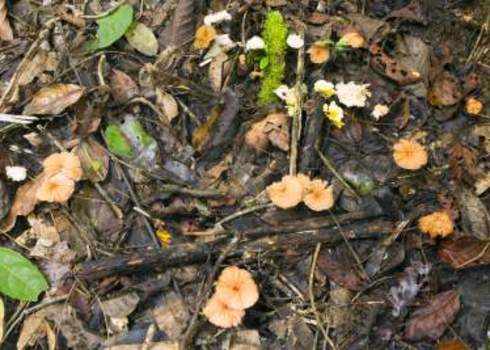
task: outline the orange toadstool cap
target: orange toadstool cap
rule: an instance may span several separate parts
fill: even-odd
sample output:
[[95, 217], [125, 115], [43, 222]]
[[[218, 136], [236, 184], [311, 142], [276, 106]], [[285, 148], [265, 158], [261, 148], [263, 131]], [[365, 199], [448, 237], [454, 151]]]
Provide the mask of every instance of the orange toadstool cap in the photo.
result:
[[411, 139], [400, 139], [393, 147], [393, 157], [396, 164], [400, 167], [404, 169], [412, 170], [416, 170], [421, 168], [427, 164], [428, 158], [428, 154], [424, 147], [416, 141]]
[[236, 326], [240, 324], [242, 319], [245, 314], [245, 310], [239, 310], [231, 308], [229, 306], [226, 302], [219, 298], [215, 293], [208, 301], [206, 305], [203, 310], [203, 314], [205, 315], [209, 322], [216, 326], [224, 328], [230, 328]]
[[77, 156], [67, 152], [61, 152], [52, 154], [46, 158], [43, 162], [44, 172], [48, 177], [56, 174], [61, 172], [72, 180], [77, 181], [81, 179], [83, 172], [81, 165], [80, 160]]
[[280, 182], [276, 182], [268, 186], [266, 189], [268, 195], [273, 204], [282, 209], [286, 209], [294, 207], [300, 203], [302, 199], [303, 195], [303, 187], [300, 181], [296, 176], [286, 175], [288, 176], [284, 176]]
[[60, 202], [58, 203], [66, 202], [70, 198], [74, 191], [75, 187], [75, 182], [69, 177], [62, 173], [58, 173], [58, 174], [45, 178], [36, 193], [37, 199], [41, 201], [52, 202]]
[[328, 47], [318, 43], [314, 43], [307, 51], [310, 57], [310, 61], [315, 64], [320, 64], [324, 63], [328, 61], [330, 57], [330, 52], [328, 48]]
[[437, 211], [430, 214], [419, 218], [418, 225], [421, 232], [428, 234], [433, 238], [440, 236], [444, 237], [451, 234], [453, 232], [454, 228], [453, 222], [447, 212], [443, 211]]
[[216, 286], [216, 297], [226, 302], [232, 309], [245, 309], [254, 305], [257, 301], [259, 297], [259, 294], [257, 286], [251, 274], [247, 271], [234, 266], [231, 266], [224, 269], [218, 279]]
[[363, 37], [360, 33], [353, 31], [354, 32], [349, 32], [342, 36], [340, 40], [344, 42], [349, 46], [353, 48], [359, 48], [364, 46], [365, 41]]
[[215, 38], [217, 34], [215, 29], [213, 26], [209, 25], [203, 25], [197, 29], [195, 36], [194, 47], [197, 49], [206, 49]]
[[465, 108], [467, 113], [473, 115], [479, 115], [483, 108], [483, 106], [482, 102], [477, 99], [473, 97], [472, 97], [468, 99], [465, 104]]
[[334, 205], [334, 199], [333, 190], [332, 186], [328, 186], [327, 182], [320, 179], [313, 179], [310, 183], [306, 190], [306, 193], [303, 199], [304, 202], [307, 207], [314, 211], [321, 211], [329, 209]]

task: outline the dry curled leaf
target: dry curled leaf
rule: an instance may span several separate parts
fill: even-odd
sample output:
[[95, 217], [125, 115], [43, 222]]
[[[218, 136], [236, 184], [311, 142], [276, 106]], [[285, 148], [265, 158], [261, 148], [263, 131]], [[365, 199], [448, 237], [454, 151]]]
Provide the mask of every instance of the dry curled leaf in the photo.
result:
[[48, 71], [53, 71], [57, 68], [59, 61], [56, 52], [51, 51], [41, 48], [31, 60], [27, 62], [25, 69], [21, 71], [18, 82], [19, 86], [24, 86], [30, 83], [37, 77], [42, 73]]
[[454, 105], [460, 101], [462, 97], [462, 93], [459, 87], [458, 82], [455, 77], [448, 72], [444, 71], [436, 77], [432, 83], [431, 89], [428, 94], [428, 100], [431, 105], [439, 107], [450, 106]]
[[178, 46], [189, 41], [194, 35], [195, 25], [195, 17], [194, 13], [195, 7], [195, 0], [180, 0], [175, 10], [174, 15], [170, 29], [170, 37], [169, 44], [171, 45]]
[[373, 69], [380, 74], [383, 75], [401, 85], [409, 85], [421, 81], [421, 74], [407, 66], [399, 62], [384, 52], [382, 48], [376, 43], [373, 43], [369, 48], [371, 56], [370, 59], [370, 64]]
[[155, 91], [156, 95], [156, 104], [160, 109], [163, 113], [167, 119], [166, 122], [170, 122], [178, 116], [179, 112], [178, 108], [178, 104], [174, 97], [170, 94], [166, 92], [161, 89], [157, 88]]
[[0, 40], [8, 41], [12, 41], [13, 39], [13, 33], [9, 22], [7, 16], [8, 12], [7, 5], [7, 1], [5, 0], [0, 0]]
[[10, 231], [14, 227], [16, 220], [17, 216], [25, 216], [29, 214], [33, 211], [35, 207], [38, 202], [36, 195], [37, 189], [41, 186], [43, 179], [41, 176], [36, 179], [28, 182], [19, 187], [16, 192], [13, 204], [7, 217], [2, 224], [1, 230], [6, 232]]
[[457, 141], [448, 151], [449, 163], [451, 174], [455, 179], [460, 180], [464, 174], [469, 175], [473, 177], [477, 175], [477, 170], [476, 168], [478, 156], [475, 150]]
[[415, 310], [412, 314], [408, 322], [406, 330], [406, 337], [411, 340], [419, 340], [428, 338], [435, 341], [443, 334], [445, 330], [454, 320], [460, 308], [460, 298], [458, 292], [454, 290], [448, 290], [450, 291], [443, 292], [435, 296], [430, 303]]
[[490, 264], [490, 241], [484, 241], [469, 237], [464, 237], [454, 241], [449, 240], [441, 242], [438, 252], [439, 258], [456, 269], [464, 268], [479, 265], [485, 265]]
[[245, 136], [245, 142], [256, 150], [259, 151], [263, 151], [270, 143], [283, 151], [289, 151], [289, 117], [284, 113], [271, 113], [264, 119], [253, 124]]
[[121, 103], [126, 102], [138, 94], [139, 90], [137, 85], [131, 77], [124, 72], [117, 69], [112, 69], [110, 80], [111, 94], [116, 102]]
[[59, 114], [68, 107], [77, 102], [82, 96], [84, 92], [84, 88], [74, 84], [54, 84], [43, 88], [36, 93], [29, 104], [24, 107], [23, 114], [30, 115], [35, 114], [42, 115]]

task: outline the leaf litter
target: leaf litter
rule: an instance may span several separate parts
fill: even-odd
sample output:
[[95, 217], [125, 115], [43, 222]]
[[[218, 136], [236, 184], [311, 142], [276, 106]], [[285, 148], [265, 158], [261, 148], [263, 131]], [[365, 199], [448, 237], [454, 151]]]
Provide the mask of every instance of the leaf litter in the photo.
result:
[[[489, 181], [488, 74], [488, 22], [483, 5], [475, 2], [412, 1], [264, 1], [192, 1], [112, 2], [103, 0], [71, 5], [57, 2], [0, 1], [0, 110], [1, 114], [0, 199], [1, 227], [0, 276], [0, 346], [5, 348], [136, 349], [233, 349], [482, 348], [489, 342], [488, 268], [490, 264]], [[32, 303], [20, 312], [24, 301]]]

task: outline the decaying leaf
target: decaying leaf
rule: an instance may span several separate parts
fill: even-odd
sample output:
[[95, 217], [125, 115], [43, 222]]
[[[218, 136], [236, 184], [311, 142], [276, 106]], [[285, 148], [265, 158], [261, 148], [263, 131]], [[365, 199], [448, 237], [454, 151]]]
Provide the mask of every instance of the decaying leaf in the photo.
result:
[[213, 58], [209, 67], [209, 78], [213, 91], [218, 92], [221, 90], [223, 79], [227, 72], [226, 72], [229, 68], [231, 64], [227, 64], [228, 57], [225, 52], [221, 52]]
[[262, 349], [260, 338], [258, 331], [254, 329], [248, 330], [240, 330], [231, 335], [229, 350], [258, 350]]
[[289, 151], [289, 117], [284, 113], [271, 113], [264, 119], [253, 124], [245, 136], [245, 142], [250, 146], [260, 152], [265, 150], [269, 143], [284, 151]]
[[95, 107], [83, 98], [74, 106], [75, 112], [75, 117], [71, 124], [71, 129], [74, 134], [78, 136], [84, 137], [90, 134], [96, 132], [100, 124], [102, 117], [102, 113], [100, 107], [97, 106]]
[[490, 125], [484, 124], [477, 124], [472, 128], [471, 132], [476, 138], [480, 138], [480, 137], [484, 139], [484, 147], [486, 152], [490, 154]]
[[450, 106], [454, 105], [460, 101], [462, 97], [462, 94], [458, 85], [456, 78], [447, 71], [444, 71], [436, 77], [432, 83], [431, 90], [429, 91], [428, 98], [429, 103], [434, 106], [441, 107]]
[[156, 103], [166, 117], [167, 118], [166, 122], [170, 122], [178, 116], [179, 112], [178, 108], [178, 104], [174, 97], [170, 94], [159, 88], [157, 88], [155, 92], [156, 92]]
[[9, 22], [7, 17], [8, 13], [7, 4], [7, 0], [0, 0], [0, 40], [8, 41], [12, 41], [13, 39], [13, 33]]
[[19, 187], [16, 192], [13, 204], [7, 217], [2, 224], [2, 230], [7, 232], [11, 230], [14, 226], [16, 221], [17, 216], [25, 216], [31, 213], [34, 209], [39, 200], [36, 197], [37, 188], [38, 189], [42, 182], [42, 178], [37, 178], [37, 179], [27, 182]]
[[41, 48], [36, 54], [33, 59], [28, 62], [24, 70], [22, 70], [19, 76], [18, 82], [19, 86], [24, 86], [30, 83], [37, 77], [42, 73], [48, 71], [53, 71], [57, 68], [59, 61], [56, 52], [49, 51], [49, 45], [48, 48], [41, 47]]
[[159, 45], [157, 40], [153, 32], [144, 24], [139, 22], [134, 22], [125, 34], [126, 38], [131, 46], [141, 53], [148, 56], [155, 56], [158, 52]]
[[470, 190], [466, 188], [463, 188], [458, 192], [457, 197], [458, 203], [461, 214], [461, 218], [463, 230], [465, 233], [481, 240], [486, 240], [490, 239], [490, 215], [484, 203]]
[[173, 19], [170, 28], [170, 32], [169, 45], [179, 46], [191, 40], [194, 35], [195, 27], [195, 17], [194, 12], [196, 4], [194, 0], [180, 0], [175, 10]]
[[131, 77], [122, 71], [113, 68], [110, 77], [110, 81], [111, 93], [113, 97], [117, 102], [122, 103], [126, 102], [138, 94], [139, 90], [137, 85]]
[[106, 151], [93, 137], [89, 137], [88, 139], [80, 143], [80, 145], [75, 148], [74, 153], [79, 157], [84, 174], [91, 182], [99, 182], [105, 179], [109, 170], [109, 156]]
[[446, 329], [454, 320], [460, 308], [460, 298], [458, 292], [454, 290], [448, 290], [450, 291], [443, 292], [435, 296], [430, 303], [415, 310], [412, 314], [408, 322], [406, 329], [406, 337], [411, 340], [419, 340], [427, 338], [432, 340], [436, 340], [443, 334]]
[[421, 80], [421, 74], [409, 67], [399, 62], [387, 54], [383, 50], [378, 44], [375, 43], [370, 46], [370, 64], [373, 69], [380, 74], [383, 75], [401, 85], [409, 85], [417, 82]]
[[479, 265], [485, 265], [490, 264], [490, 241], [483, 241], [470, 237], [464, 237], [454, 241], [449, 240], [441, 242], [438, 253], [439, 256], [442, 260], [456, 269], [464, 268]]
[[74, 84], [54, 84], [43, 88], [36, 93], [29, 104], [25, 106], [23, 113], [27, 115], [37, 114], [42, 115], [58, 114], [78, 101], [82, 96], [84, 92], [84, 88]]
[[159, 328], [167, 334], [170, 339], [174, 339], [181, 335], [186, 328], [186, 324], [189, 318], [189, 312], [184, 302], [180, 296], [173, 292], [169, 292], [164, 298], [162, 304], [152, 310], [151, 313]]
[[392, 11], [387, 17], [386, 19], [390, 19], [395, 18], [404, 20], [410, 22], [418, 23], [426, 25], [427, 23], [427, 15], [425, 10], [421, 4], [419, 0], [412, 0], [409, 4], [397, 10]]
[[43, 326], [46, 321], [45, 318], [44, 313], [40, 312], [35, 313], [30, 315], [24, 320], [20, 334], [17, 341], [17, 349], [20, 350], [25, 349], [28, 345], [32, 346], [39, 339], [46, 335], [45, 330]]
[[456, 142], [448, 149], [449, 164], [451, 171], [452, 176], [457, 180], [461, 180], [464, 174], [469, 175], [473, 177], [476, 176], [477, 172], [476, 168], [478, 155], [477, 155], [476, 151], [460, 142]]

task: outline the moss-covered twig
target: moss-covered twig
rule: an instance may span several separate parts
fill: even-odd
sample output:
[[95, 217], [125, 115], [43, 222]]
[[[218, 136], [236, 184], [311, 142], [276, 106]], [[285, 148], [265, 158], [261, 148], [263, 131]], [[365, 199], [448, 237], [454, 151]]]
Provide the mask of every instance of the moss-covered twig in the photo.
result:
[[281, 83], [284, 78], [286, 62], [285, 57], [287, 46], [287, 25], [283, 17], [279, 11], [271, 11], [266, 14], [264, 26], [262, 33], [262, 37], [265, 43], [266, 56], [263, 59], [266, 65], [263, 69], [264, 74], [259, 94], [258, 103], [261, 107], [275, 101], [276, 97], [274, 91]]

